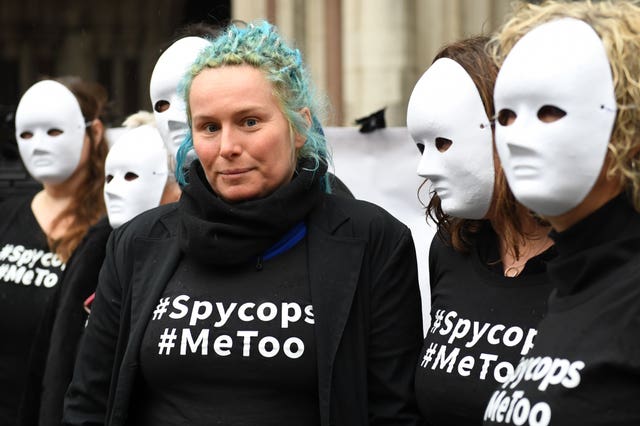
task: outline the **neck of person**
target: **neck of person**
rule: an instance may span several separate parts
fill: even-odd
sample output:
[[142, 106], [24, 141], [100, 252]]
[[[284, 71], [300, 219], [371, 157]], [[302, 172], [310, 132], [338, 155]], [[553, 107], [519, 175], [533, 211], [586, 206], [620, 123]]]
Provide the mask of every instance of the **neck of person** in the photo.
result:
[[623, 191], [623, 187], [618, 179], [601, 175], [592, 189], [582, 202], [576, 207], [561, 215], [545, 217], [553, 227], [555, 231], [560, 232], [565, 231], [591, 214], [616, 197]]
[[49, 238], [56, 239], [65, 234], [66, 231], [72, 222], [72, 218], [68, 217], [55, 224], [56, 219], [72, 202], [83, 182], [85, 173], [83, 170], [76, 170], [68, 179], [63, 182], [55, 184], [49, 183], [43, 183], [43, 189], [34, 196], [31, 205], [32, 212], [43, 231]]
[[553, 241], [548, 235], [551, 227], [542, 224], [527, 211], [520, 212], [520, 220], [522, 224], [524, 233], [519, 237], [517, 245], [517, 250], [513, 246], [513, 242], [507, 239], [505, 235], [499, 234], [499, 248], [501, 260], [503, 267], [503, 274], [507, 277], [516, 277], [523, 271], [528, 261], [542, 253], [553, 245]]

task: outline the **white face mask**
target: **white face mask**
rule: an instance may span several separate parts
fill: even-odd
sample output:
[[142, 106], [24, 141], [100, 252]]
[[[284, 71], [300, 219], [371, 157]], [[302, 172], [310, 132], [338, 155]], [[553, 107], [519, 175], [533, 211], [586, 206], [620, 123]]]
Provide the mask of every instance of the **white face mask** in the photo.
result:
[[77, 100], [71, 91], [62, 84], [51, 80], [43, 80], [30, 87], [23, 95], [17, 108], [15, 117], [16, 137], [20, 154], [26, 168], [34, 179], [45, 184], [58, 184], [67, 180], [77, 168], [80, 162], [85, 136], [85, 121]]
[[583, 21], [570, 18], [565, 18], [543, 24], [529, 32], [517, 42], [505, 60], [497, 78], [494, 95], [497, 114], [496, 127], [496, 147], [509, 184], [516, 198], [523, 204], [541, 215], [554, 216], [563, 214], [578, 206], [587, 196], [597, 179], [603, 166], [616, 114], [616, 102], [610, 66], [603, 43], [595, 31]]
[[452, 216], [471, 219], [481, 219], [487, 214], [492, 198], [495, 173], [493, 159], [492, 132], [479, 92], [472, 79], [460, 64], [448, 58], [441, 58], [434, 62], [417, 83], [410, 97], [407, 114], [407, 128], [418, 146], [423, 146], [423, 154], [418, 169], [418, 174], [431, 181], [432, 188], [440, 198], [443, 212]]
[[158, 130], [154, 126], [144, 125], [127, 131], [119, 137], [110, 150], [105, 163], [105, 177], [104, 196], [110, 224], [113, 228], [117, 228], [134, 217], [143, 212], [159, 205], [167, 179], [168, 170], [167, 161], [167, 152]]
[[187, 71], [202, 50], [209, 45], [208, 41], [199, 37], [185, 37], [172, 44], [159, 58], [153, 71], [150, 82], [150, 95], [156, 123], [167, 149], [174, 158], [188, 130], [186, 107], [184, 100], [177, 90], [179, 84]]

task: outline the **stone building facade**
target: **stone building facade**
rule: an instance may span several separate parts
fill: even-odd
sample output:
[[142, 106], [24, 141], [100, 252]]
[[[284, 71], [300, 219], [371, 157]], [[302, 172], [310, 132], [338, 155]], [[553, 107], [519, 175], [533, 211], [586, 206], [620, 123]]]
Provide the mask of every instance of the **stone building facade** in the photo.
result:
[[126, 115], [141, 109], [150, 109], [148, 84], [153, 65], [162, 51], [176, 35], [179, 28], [189, 23], [200, 22], [223, 25], [231, 19], [251, 20], [264, 17], [277, 24], [284, 35], [301, 49], [320, 92], [325, 94], [330, 106], [325, 123], [334, 126], [352, 126], [355, 119], [385, 107], [387, 126], [404, 126], [408, 99], [413, 86], [441, 45], [465, 36], [489, 33], [498, 28], [509, 8], [510, 0], [212, 0], [205, 2], [193, 0], [22, 0], [0, 3], [0, 164], [0, 195], [22, 191], [12, 186], [20, 169], [16, 162], [12, 115], [20, 96], [29, 86], [42, 77], [72, 74], [100, 82], [108, 88], [112, 102], [112, 125], [118, 125]]

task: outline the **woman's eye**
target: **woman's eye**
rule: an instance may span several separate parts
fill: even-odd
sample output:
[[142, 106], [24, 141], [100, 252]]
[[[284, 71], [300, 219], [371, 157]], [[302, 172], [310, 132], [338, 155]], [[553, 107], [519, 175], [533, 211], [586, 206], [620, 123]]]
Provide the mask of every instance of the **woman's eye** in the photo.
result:
[[52, 128], [47, 131], [47, 133], [48, 135], [53, 137], [61, 135], [64, 132], [60, 129], [56, 128]]
[[168, 101], [164, 100], [160, 100], [156, 102], [154, 106], [154, 110], [159, 113], [161, 113], [169, 109], [170, 105], [170, 103]]
[[497, 118], [498, 123], [502, 126], [508, 126], [514, 123], [517, 117], [517, 115], [513, 110], [507, 109], [503, 109], [499, 111]]
[[208, 124], [204, 127], [206, 131], [211, 133], [216, 131], [218, 130], [218, 126], [214, 124]]
[[33, 137], [33, 133], [29, 131], [25, 131], [21, 133], [20, 134], [20, 138], [23, 139], [29, 139]]
[[552, 105], [544, 105], [538, 110], [537, 115], [538, 119], [543, 122], [548, 123], [554, 122], [560, 119], [566, 115], [566, 112], [560, 108]]
[[253, 118], [250, 118], [245, 120], [245, 124], [250, 127], [252, 127], [258, 124], [258, 122], [257, 120]]
[[136, 173], [132, 172], [127, 172], [124, 177], [126, 181], [132, 181], [138, 178], [138, 176]]
[[452, 140], [446, 138], [440, 137], [436, 137], [435, 140], [436, 149], [440, 152], [446, 152], [451, 146], [453, 142]]

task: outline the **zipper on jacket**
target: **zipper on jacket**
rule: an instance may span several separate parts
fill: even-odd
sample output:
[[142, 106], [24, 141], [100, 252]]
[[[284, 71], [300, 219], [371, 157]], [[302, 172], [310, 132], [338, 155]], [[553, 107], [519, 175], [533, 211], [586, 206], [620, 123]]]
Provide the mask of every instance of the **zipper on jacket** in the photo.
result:
[[263, 256], [258, 256], [256, 266], [255, 266], [257, 271], [261, 271], [263, 268]]

